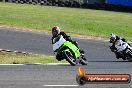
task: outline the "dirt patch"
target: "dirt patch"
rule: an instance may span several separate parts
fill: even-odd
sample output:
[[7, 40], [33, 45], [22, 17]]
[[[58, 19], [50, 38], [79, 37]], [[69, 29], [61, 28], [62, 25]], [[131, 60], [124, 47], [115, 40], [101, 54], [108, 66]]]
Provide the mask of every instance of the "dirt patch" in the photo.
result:
[[103, 39], [107, 40], [104, 38], [95, 36], [89, 35], [87, 35], [75, 34], [68, 33], [70, 36], [77, 37], [84, 39], [88, 39], [101, 40], [105, 40]]
[[[46, 32], [51, 33], [51, 31], [45, 30], [38, 29], [40, 30], [34, 29], [23, 27], [19, 27], [6, 25], [0, 25], [0, 28], [6, 28], [10, 29], [23, 30], [37, 32]], [[84, 39], [88, 39], [101, 40], [108, 40], [105, 38], [100, 37], [89, 35], [84, 35], [78, 34], [66, 33], [69, 35], [73, 37], [78, 37]]]
[[6, 25], [0, 25], [0, 28], [7, 28], [11, 29], [12, 27], [12, 29], [21, 30], [31, 31], [38, 32], [51, 32], [47, 30], [42, 30], [38, 29], [40, 30], [34, 29], [23, 27], [12, 26]]

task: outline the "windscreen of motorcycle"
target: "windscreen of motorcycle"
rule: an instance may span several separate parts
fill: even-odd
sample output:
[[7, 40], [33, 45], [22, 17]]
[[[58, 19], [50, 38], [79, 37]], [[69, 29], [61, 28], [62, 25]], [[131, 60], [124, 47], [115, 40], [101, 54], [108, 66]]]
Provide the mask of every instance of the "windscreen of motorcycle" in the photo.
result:
[[63, 45], [66, 40], [64, 39], [62, 35], [58, 35], [60, 36], [54, 38], [53, 41], [53, 51], [54, 51], [60, 48], [61, 46], [62, 45]]
[[125, 42], [121, 43], [123, 44], [115, 45], [115, 47], [116, 47], [118, 52], [120, 52], [126, 49], [129, 45]]

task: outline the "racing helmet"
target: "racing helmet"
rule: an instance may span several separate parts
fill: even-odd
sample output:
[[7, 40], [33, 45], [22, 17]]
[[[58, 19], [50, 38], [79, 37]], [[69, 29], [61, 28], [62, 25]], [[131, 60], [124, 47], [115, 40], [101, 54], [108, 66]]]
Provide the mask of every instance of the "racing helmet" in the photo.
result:
[[53, 37], [58, 35], [60, 32], [60, 28], [58, 26], [54, 26], [52, 29], [52, 35]]
[[115, 42], [116, 38], [116, 35], [112, 33], [110, 35], [110, 43], [111, 43]]

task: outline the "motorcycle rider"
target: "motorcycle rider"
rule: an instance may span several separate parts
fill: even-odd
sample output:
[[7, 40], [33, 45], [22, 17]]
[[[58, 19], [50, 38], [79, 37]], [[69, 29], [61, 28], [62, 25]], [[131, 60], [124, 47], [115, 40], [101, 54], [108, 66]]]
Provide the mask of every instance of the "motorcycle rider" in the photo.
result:
[[[84, 51], [79, 49], [77, 42], [72, 40], [70, 36], [68, 36], [65, 32], [61, 32], [59, 26], [54, 26], [52, 29], [52, 45], [53, 43], [53, 39], [58, 36], [61, 35], [62, 35], [65, 40], [70, 42], [74, 44], [79, 50], [81, 53], [84, 53]], [[62, 57], [61, 56], [57, 54], [56, 57], [56, 59], [59, 61], [62, 59], [58, 57]]]
[[[126, 42], [127, 41], [123, 38], [119, 38], [121, 37], [114, 35], [116, 34], [111, 33], [110, 36], [110, 41], [108, 42], [112, 43], [112, 46], [110, 46], [111, 51], [114, 52], [115, 52], [116, 56], [117, 59], [121, 58], [125, 60], [127, 59], [125, 57], [121, 57], [120, 53], [122, 52], [123, 54], [123, 51], [118, 51], [119, 49], [117, 48], [122, 47], [123, 47], [123, 46]], [[130, 44], [129, 43], [129, 45], [130, 45]]]
[[73, 43], [74, 44], [78, 47], [78, 45], [76, 41], [72, 41], [71, 37], [66, 34], [65, 32], [61, 32], [59, 27], [58, 26], [54, 26], [52, 29], [52, 42], [53, 44], [53, 39], [59, 35], [62, 35], [65, 40]]

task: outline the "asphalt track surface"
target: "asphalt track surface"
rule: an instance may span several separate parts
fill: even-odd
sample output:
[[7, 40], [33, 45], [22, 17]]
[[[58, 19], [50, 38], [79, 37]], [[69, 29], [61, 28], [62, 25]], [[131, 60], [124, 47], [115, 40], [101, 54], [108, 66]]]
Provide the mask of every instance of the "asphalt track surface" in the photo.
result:
[[[102, 88], [132, 88], [131, 83], [127, 84], [87, 84], [83, 86], [78, 86], [75, 79], [76, 79], [76, 72], [79, 65], [75, 66], [70, 66], [69, 64], [49, 65], [44, 65], [27, 64], [23, 65], [0, 65], [0, 88], [54, 88]], [[97, 74], [97, 73], [102, 74], [111, 74], [109, 73], [115, 74], [119, 73], [120, 74], [128, 74], [132, 75], [132, 63], [127, 61], [117, 60], [112, 52], [110, 52], [109, 47], [108, 49], [109, 44], [107, 41], [93, 40], [87, 39], [73, 38], [73, 40], [77, 40], [79, 42], [80, 48], [81, 48], [85, 51], [86, 57], [88, 61], [89, 62], [87, 66], [82, 66], [86, 69], [87, 73], [92, 74], [92, 73]], [[52, 48], [51, 39], [51, 35], [47, 33], [27, 31], [21, 30], [10, 29], [0, 28], [0, 48], [3, 49], [8, 49], [13, 51], [17, 50], [18, 51], [28, 52], [38, 54], [54, 55]], [[67, 86], [68, 87], [64, 86], [61, 85], [69, 85]], [[62, 86], [61, 87], [59, 87], [56, 85]]]

